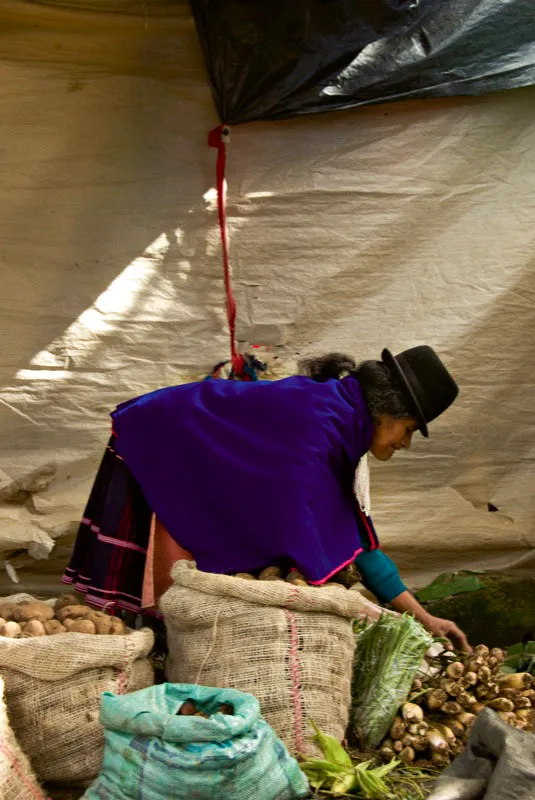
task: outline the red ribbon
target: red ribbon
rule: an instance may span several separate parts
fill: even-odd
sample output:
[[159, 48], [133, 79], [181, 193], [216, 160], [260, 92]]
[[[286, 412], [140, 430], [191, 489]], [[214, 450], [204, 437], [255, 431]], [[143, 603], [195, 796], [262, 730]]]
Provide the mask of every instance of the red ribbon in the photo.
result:
[[237, 310], [231, 282], [226, 215], [226, 149], [230, 136], [230, 128], [222, 124], [210, 132], [208, 138], [209, 147], [217, 148], [216, 179], [219, 225], [223, 256], [225, 295], [226, 293], [226, 311], [229, 329], [232, 366], [235, 374], [240, 376], [243, 372], [244, 358], [237, 352], [236, 341], [236, 314]]

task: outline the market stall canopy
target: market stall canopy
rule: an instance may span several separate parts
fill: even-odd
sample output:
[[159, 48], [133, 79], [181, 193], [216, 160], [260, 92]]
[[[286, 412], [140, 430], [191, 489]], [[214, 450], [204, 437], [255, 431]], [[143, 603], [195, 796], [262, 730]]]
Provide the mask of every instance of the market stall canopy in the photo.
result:
[[535, 16], [532, 3], [525, 0], [390, 0], [273, 0], [262, 2], [247, 0], [190, 0], [222, 123], [235, 124], [256, 120], [283, 118], [401, 99], [480, 94], [530, 85], [535, 82]]

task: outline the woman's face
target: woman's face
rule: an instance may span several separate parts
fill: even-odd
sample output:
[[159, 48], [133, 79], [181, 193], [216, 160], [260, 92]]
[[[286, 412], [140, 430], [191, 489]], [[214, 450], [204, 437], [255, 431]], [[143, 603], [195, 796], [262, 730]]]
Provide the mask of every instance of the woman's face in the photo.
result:
[[374, 432], [370, 450], [373, 456], [379, 460], [386, 461], [391, 458], [396, 450], [405, 449], [410, 448], [413, 433], [418, 429], [418, 423], [413, 419], [400, 419], [387, 415], [382, 415], [374, 427]]

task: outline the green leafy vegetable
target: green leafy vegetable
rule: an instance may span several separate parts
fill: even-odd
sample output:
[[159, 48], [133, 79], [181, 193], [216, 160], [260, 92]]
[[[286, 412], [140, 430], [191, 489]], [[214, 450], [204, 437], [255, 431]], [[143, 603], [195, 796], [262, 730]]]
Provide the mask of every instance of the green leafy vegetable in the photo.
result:
[[376, 622], [366, 627], [356, 629], [357, 647], [354, 665], [352, 721], [353, 731], [365, 745], [375, 747], [383, 740], [399, 707], [405, 700], [425, 653], [432, 643], [432, 638], [411, 615], [385, 615]]

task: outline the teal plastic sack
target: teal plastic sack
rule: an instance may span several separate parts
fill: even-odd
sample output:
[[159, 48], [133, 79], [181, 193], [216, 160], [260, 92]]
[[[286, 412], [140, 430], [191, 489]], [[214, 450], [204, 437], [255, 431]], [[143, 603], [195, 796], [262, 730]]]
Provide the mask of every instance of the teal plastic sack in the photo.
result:
[[[115, 695], [106, 691], [102, 696], [100, 718], [105, 730], [105, 752], [100, 776], [83, 796], [83, 800], [249, 800], [292, 800], [309, 796], [309, 786], [305, 775], [261, 715], [258, 701], [253, 696], [234, 690], [203, 687], [195, 685], [166, 683], [126, 695]], [[210, 718], [176, 715], [186, 699], [192, 699]], [[234, 716], [217, 712], [218, 707], [227, 703], [234, 707]]]

